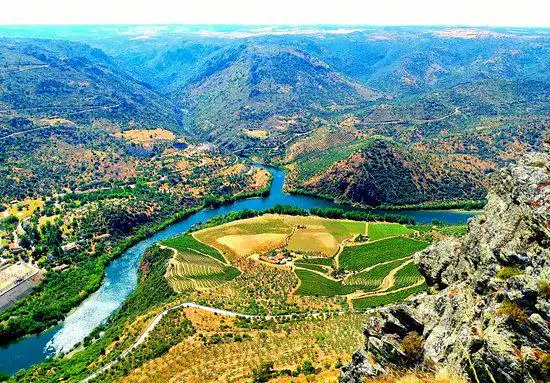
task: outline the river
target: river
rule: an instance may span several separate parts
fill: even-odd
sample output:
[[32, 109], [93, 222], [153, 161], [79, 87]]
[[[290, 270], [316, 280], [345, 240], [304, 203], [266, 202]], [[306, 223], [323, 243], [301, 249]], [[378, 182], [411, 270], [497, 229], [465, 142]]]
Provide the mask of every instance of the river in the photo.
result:
[[[265, 197], [241, 200], [212, 209], [202, 210], [140, 242], [129, 249], [107, 267], [105, 277], [100, 288], [70, 313], [63, 323], [37, 336], [30, 336], [0, 348], [0, 371], [12, 374], [59, 353], [68, 351], [81, 341], [95, 328], [104, 322], [123, 302], [128, 295], [135, 289], [137, 282], [137, 271], [140, 260], [146, 248], [152, 244], [185, 232], [195, 224], [206, 221], [216, 216], [246, 209], [264, 210], [278, 204], [292, 205], [308, 210], [314, 207], [343, 207], [328, 200], [308, 196], [290, 195], [283, 192], [285, 174], [273, 168], [268, 168], [274, 176], [269, 196]], [[416, 223], [429, 223], [433, 218], [450, 223], [460, 223], [475, 215], [475, 212], [440, 210], [407, 210], [396, 213], [414, 217]]]

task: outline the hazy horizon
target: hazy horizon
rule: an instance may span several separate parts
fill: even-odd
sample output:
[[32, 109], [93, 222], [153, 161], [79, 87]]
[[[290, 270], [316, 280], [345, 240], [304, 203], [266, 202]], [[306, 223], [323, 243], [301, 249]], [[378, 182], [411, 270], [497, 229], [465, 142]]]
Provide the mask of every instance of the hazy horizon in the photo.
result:
[[387, 0], [382, 3], [371, 3], [355, 0], [341, 0], [337, 5], [309, 0], [302, 1], [282, 0], [275, 2], [263, 2], [260, 7], [253, 0], [237, 0], [229, 2], [221, 0], [191, 0], [183, 2], [170, 0], [144, 1], [116, 1], [98, 0], [91, 4], [83, 1], [55, 0], [44, 1], [36, 0], [22, 0], [15, 3], [4, 4], [0, 17], [0, 25], [6, 26], [115, 25], [228, 25], [257, 26], [294, 25], [312, 26], [333, 25], [358, 26], [443, 26], [550, 28], [548, 15], [550, 8], [546, 1], [538, 0], [511, 1], [505, 2], [492, 0], [488, 1], [466, 0], [454, 3], [431, 0], [421, 0], [414, 2], [399, 0]]

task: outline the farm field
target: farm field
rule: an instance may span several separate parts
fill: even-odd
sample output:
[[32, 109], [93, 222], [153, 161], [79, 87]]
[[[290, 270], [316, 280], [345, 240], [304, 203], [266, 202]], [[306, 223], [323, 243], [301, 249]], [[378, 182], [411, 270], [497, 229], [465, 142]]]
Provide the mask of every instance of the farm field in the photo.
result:
[[192, 236], [185, 235], [164, 241], [162, 245], [172, 248], [175, 252], [175, 256], [170, 259], [166, 273], [166, 277], [170, 285], [176, 292], [180, 292], [192, 290], [203, 290], [213, 288], [221, 285], [237, 277], [240, 273], [237, 269], [227, 264], [221, 255], [215, 250], [195, 240]]
[[[407, 237], [418, 232], [399, 224], [389, 223], [369, 223], [357, 221], [337, 220], [311, 216], [296, 216], [272, 214], [266, 214], [261, 216], [235, 221], [166, 240], [162, 244], [177, 251], [169, 263], [166, 273], [170, 286], [177, 292], [196, 292], [192, 299], [199, 299], [203, 302], [248, 313], [265, 312], [291, 312], [298, 307], [325, 307], [320, 301], [330, 301], [338, 307], [353, 307], [352, 301], [363, 295], [376, 295], [416, 285], [421, 278], [415, 265], [409, 261], [414, 252], [424, 249], [429, 243]], [[358, 244], [348, 241], [369, 232], [369, 243]], [[283, 263], [269, 260], [276, 255], [284, 259]], [[396, 294], [384, 299], [399, 298], [404, 294]], [[287, 270], [279, 269], [284, 264]], [[338, 253], [336, 259], [331, 256]]]
[[389, 237], [412, 234], [415, 231], [397, 223], [369, 223], [367, 233], [370, 241], [373, 241]]
[[306, 217], [290, 216], [286, 216], [282, 219], [288, 224], [297, 228], [295, 232], [291, 237], [287, 249], [294, 251], [329, 256], [334, 255], [338, 250], [340, 244], [344, 241], [352, 238], [360, 234], [364, 234], [366, 230], [366, 222], [335, 220], [312, 216]]
[[278, 215], [267, 214], [262, 216], [232, 222], [218, 226], [201, 230], [192, 234], [196, 239], [208, 245], [221, 251], [229, 260], [233, 260], [247, 256], [256, 253], [263, 253], [277, 247], [283, 246], [288, 235], [290, 235], [292, 228], [281, 219]]
[[347, 270], [360, 271], [381, 262], [409, 257], [416, 252], [424, 249], [430, 244], [410, 238], [400, 237], [395, 237], [360, 245], [345, 247], [339, 257], [339, 266]]

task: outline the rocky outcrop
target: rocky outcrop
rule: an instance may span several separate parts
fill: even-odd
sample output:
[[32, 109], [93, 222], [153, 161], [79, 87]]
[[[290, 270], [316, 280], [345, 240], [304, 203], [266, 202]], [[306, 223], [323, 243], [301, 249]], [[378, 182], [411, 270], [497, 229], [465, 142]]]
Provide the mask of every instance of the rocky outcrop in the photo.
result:
[[484, 213], [469, 221], [468, 233], [462, 239], [448, 238], [415, 255], [415, 261], [430, 287], [430, 293], [408, 304], [389, 308], [370, 318], [370, 323], [365, 327], [366, 344], [342, 370], [340, 381], [344, 383], [359, 382], [362, 377], [375, 375], [394, 368], [446, 366], [473, 382], [505, 383], [546, 381], [550, 375], [550, 186], [550, 163], [548, 154], [535, 153], [528, 155], [518, 163], [502, 170], [492, 177]]

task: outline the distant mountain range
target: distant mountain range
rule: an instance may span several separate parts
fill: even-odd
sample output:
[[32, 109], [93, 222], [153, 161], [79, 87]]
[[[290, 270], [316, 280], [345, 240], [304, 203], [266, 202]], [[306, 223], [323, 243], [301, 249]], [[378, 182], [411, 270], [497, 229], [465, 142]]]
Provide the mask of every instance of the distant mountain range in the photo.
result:
[[[110, 27], [83, 27], [70, 31], [63, 28], [0, 28], [0, 54], [0, 130], [6, 135], [24, 128], [36, 118], [61, 117], [85, 126], [104, 120], [122, 127], [160, 127], [211, 142], [240, 155], [289, 167], [289, 188], [367, 204], [394, 203], [414, 203], [423, 201], [480, 198], [485, 194], [484, 175], [527, 150], [539, 149], [550, 124], [550, 38], [548, 30], [447, 28], [285, 27], [114, 26]], [[28, 38], [39, 36], [56, 40]]]

